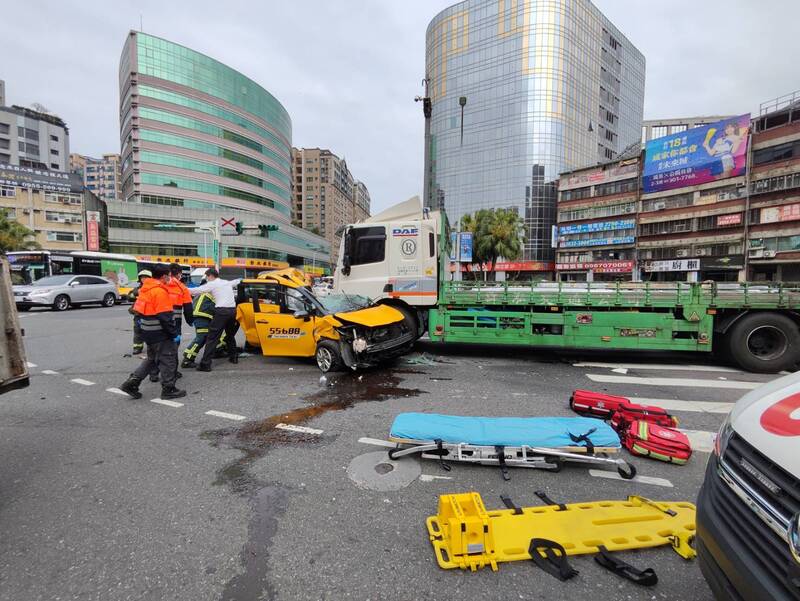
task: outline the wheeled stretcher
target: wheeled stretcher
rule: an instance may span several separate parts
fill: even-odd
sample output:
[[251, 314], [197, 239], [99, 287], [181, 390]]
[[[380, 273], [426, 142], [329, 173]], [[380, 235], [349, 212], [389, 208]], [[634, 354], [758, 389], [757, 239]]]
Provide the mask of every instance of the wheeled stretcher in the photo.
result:
[[583, 463], [599, 467], [616, 469], [622, 478], [631, 479], [636, 475], [635, 467], [620, 458], [612, 458], [607, 456], [619, 452], [621, 447], [619, 436], [610, 426], [601, 420], [581, 417], [541, 417], [519, 418], [472, 417], [416, 413], [402, 413], [397, 416], [392, 425], [389, 438], [398, 447], [389, 451], [389, 458], [395, 459], [414, 454], [421, 454], [422, 458], [438, 460], [444, 469], [449, 471], [450, 467], [443, 461], [456, 461], [500, 466], [505, 480], [509, 479], [507, 467], [526, 467], [559, 471], [565, 462]]

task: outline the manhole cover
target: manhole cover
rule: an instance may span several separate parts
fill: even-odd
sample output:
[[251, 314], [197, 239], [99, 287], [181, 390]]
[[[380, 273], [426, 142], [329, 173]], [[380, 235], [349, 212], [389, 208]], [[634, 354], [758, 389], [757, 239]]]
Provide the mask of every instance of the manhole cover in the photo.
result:
[[377, 451], [368, 453], [355, 457], [347, 468], [348, 477], [360, 488], [378, 491], [388, 491], [399, 490], [406, 487], [420, 476], [421, 470], [419, 462], [415, 459], [408, 458], [395, 461], [390, 460], [386, 451]]
[[375, 472], [382, 475], [386, 474], [394, 470], [394, 466], [390, 464], [386, 463], [378, 463], [374, 468]]

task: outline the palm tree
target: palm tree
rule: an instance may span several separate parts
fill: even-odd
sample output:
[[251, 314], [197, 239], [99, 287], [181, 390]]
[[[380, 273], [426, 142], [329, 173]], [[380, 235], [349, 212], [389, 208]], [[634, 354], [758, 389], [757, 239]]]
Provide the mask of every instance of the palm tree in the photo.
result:
[[39, 244], [33, 240], [29, 239], [36, 235], [31, 230], [14, 220], [9, 218], [5, 210], [0, 209], [0, 252], [5, 252], [17, 250], [31, 250], [40, 248]]
[[483, 271], [485, 280], [485, 272], [484, 268], [488, 260], [489, 256], [486, 252], [487, 248], [484, 241], [487, 236], [492, 223], [494, 219], [494, 211], [491, 209], [481, 209], [472, 214], [467, 214], [462, 216], [461, 221], [461, 231], [472, 233], [473, 243], [473, 259], [472, 263], [478, 265], [480, 270]]
[[493, 272], [498, 258], [503, 258], [510, 262], [519, 258], [522, 254], [524, 239], [524, 224], [518, 213], [511, 209], [496, 209], [493, 213], [493, 219], [488, 230], [488, 235], [485, 240], [484, 244], [486, 248], [485, 254], [490, 265], [490, 271]]

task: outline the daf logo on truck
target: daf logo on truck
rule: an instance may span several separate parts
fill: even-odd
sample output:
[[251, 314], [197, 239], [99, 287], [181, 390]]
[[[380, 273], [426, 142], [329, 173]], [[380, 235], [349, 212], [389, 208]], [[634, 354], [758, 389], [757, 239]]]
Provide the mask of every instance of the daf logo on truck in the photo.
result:
[[392, 235], [395, 237], [416, 237], [419, 232], [419, 228], [411, 226], [404, 226], [402, 227], [396, 227], [392, 229]]

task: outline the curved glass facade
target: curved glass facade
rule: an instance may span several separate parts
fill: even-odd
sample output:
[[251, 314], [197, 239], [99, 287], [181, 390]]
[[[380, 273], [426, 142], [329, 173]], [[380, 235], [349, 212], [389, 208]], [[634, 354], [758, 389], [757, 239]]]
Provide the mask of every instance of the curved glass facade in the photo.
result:
[[431, 107], [425, 138], [425, 206], [445, 208], [451, 223], [481, 208], [514, 208], [524, 219], [526, 227], [525, 260], [552, 262], [551, 227], [555, 222], [556, 184], [559, 173], [614, 158], [628, 146], [640, 140], [643, 106], [645, 63], [643, 56], [589, 0], [466, 0], [443, 11], [431, 21], [426, 34], [426, 76]]
[[291, 119], [278, 99], [252, 80], [225, 65], [189, 48], [140, 32], [130, 32], [120, 60], [120, 120], [123, 202], [110, 204], [110, 245], [144, 249], [151, 245], [155, 256], [157, 248], [180, 247], [193, 255], [208, 256], [207, 242], [201, 234], [188, 229], [177, 233], [154, 227], [136, 227], [135, 223], [192, 223], [235, 219], [247, 225], [278, 225], [279, 229], [262, 238], [252, 231], [236, 237], [224, 238], [222, 256], [283, 256], [312, 259], [330, 253], [326, 240], [291, 225]]

